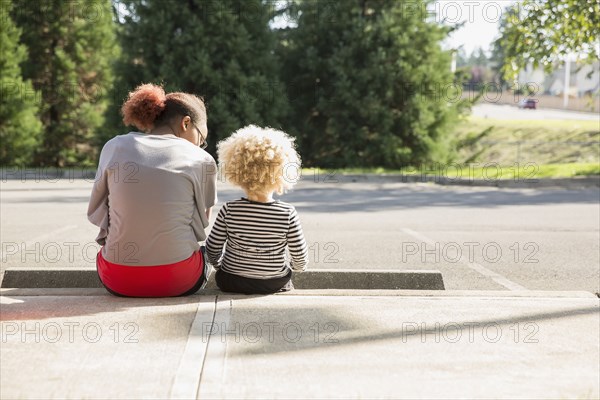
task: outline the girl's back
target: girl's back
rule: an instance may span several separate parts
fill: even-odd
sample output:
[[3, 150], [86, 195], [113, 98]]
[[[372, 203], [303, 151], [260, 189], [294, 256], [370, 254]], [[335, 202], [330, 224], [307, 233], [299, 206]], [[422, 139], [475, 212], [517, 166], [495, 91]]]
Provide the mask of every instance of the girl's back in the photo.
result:
[[307, 250], [296, 211], [292, 205], [279, 201], [265, 203], [257, 202], [243, 198], [225, 204], [219, 213], [207, 244], [208, 259], [217, 260], [221, 254], [222, 247], [226, 240], [226, 250], [220, 264], [220, 268], [227, 272], [249, 278], [261, 279], [278, 278], [286, 275], [288, 271], [288, 261], [286, 257], [286, 247], [289, 247], [291, 266], [293, 270], [302, 270], [306, 267], [305, 257]]

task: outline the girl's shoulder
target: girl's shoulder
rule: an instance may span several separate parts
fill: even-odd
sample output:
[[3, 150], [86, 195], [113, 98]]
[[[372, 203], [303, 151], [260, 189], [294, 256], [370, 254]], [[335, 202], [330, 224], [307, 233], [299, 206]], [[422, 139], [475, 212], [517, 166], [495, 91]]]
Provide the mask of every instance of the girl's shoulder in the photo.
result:
[[285, 209], [291, 211], [295, 211], [295, 207], [291, 204], [286, 202], [280, 201], [278, 199], [277, 204], [280, 208]]
[[224, 205], [227, 209], [250, 209], [270, 211], [277, 212], [277, 211], [282, 212], [290, 213], [295, 211], [295, 207], [291, 204], [278, 200], [271, 202], [267, 203], [263, 203], [252, 201], [242, 197], [242, 198], [226, 202]]

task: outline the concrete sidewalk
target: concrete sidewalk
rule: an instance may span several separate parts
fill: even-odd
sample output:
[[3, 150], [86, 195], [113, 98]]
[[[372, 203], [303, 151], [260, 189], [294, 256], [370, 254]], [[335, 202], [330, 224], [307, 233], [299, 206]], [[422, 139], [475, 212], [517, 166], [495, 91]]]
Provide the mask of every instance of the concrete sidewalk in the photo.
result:
[[600, 299], [587, 292], [482, 292], [374, 290], [297, 290], [291, 293], [266, 296], [229, 295], [212, 289], [188, 298], [150, 299], [131, 299], [112, 297], [100, 289], [2, 289], [0, 316], [2, 323], [0, 358], [0, 398], [428, 398], [598, 398], [600, 394]]

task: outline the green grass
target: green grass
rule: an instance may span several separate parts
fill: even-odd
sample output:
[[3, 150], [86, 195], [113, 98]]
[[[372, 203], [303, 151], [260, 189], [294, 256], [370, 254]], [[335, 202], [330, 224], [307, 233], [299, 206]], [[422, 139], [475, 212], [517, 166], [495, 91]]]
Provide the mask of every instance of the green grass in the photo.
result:
[[506, 165], [534, 163], [540, 165], [582, 163], [600, 163], [600, 127], [597, 121], [567, 121], [545, 120], [518, 121], [508, 120], [495, 120], [471, 117], [460, 124], [452, 134], [459, 146], [456, 158], [458, 162], [467, 163], [472, 161], [485, 163], [495, 162], [501, 165]]
[[473, 117], [469, 117], [459, 124], [451, 134], [459, 147], [452, 163], [426, 168], [389, 169], [385, 168], [347, 168], [335, 170], [303, 169], [303, 176], [342, 174], [380, 174], [429, 175], [468, 179], [514, 179], [559, 178], [600, 175], [600, 124], [596, 121], [540, 120], [521, 121], [513, 120], [496, 120]]
[[487, 126], [491, 125], [500, 126], [511, 128], [535, 128], [542, 129], [545, 131], [559, 131], [563, 132], [566, 130], [579, 130], [594, 131], [598, 132], [600, 128], [598, 121], [576, 120], [498, 120], [471, 116], [463, 122], [470, 124], [477, 124]]
[[415, 175], [442, 176], [452, 179], [485, 179], [489, 180], [504, 179], [529, 179], [552, 178], [567, 178], [579, 176], [585, 176], [600, 175], [600, 163], [575, 163], [540, 165], [533, 163], [519, 165], [518, 170], [516, 165], [508, 165], [502, 166], [496, 163], [468, 164], [459, 164], [453, 163], [446, 166], [441, 166], [430, 168], [411, 168], [397, 169], [375, 168], [346, 168], [333, 170], [329, 169], [307, 168], [302, 169], [302, 175], [326, 178], [339, 174]]

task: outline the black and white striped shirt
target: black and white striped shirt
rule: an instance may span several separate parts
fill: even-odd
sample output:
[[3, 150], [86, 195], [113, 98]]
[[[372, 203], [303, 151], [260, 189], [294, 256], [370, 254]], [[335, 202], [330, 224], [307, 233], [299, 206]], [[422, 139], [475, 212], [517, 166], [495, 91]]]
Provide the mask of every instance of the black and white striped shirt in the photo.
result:
[[[268, 279], [286, 276], [290, 268], [295, 271], [305, 271], [308, 261], [308, 250], [296, 210], [292, 205], [278, 201], [267, 203], [259, 203], [243, 198], [223, 204], [206, 242], [206, 252], [209, 262], [216, 268], [220, 268], [226, 272], [249, 278], [260, 279]], [[286, 247], [289, 251], [290, 259], [286, 258]]]

